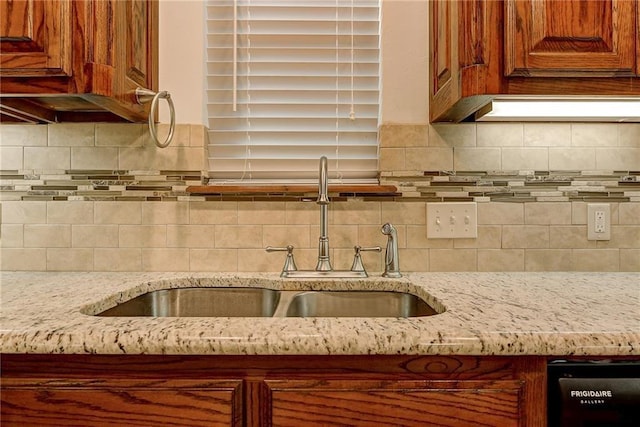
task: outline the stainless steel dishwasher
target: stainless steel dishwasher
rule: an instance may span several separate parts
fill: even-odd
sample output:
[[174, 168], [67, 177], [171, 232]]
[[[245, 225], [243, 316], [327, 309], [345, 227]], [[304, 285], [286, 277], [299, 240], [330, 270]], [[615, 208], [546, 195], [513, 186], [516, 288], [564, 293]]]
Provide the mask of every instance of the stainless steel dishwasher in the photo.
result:
[[586, 361], [556, 360], [548, 363], [548, 427], [640, 427], [640, 357], [636, 360], [617, 361], [611, 360]]

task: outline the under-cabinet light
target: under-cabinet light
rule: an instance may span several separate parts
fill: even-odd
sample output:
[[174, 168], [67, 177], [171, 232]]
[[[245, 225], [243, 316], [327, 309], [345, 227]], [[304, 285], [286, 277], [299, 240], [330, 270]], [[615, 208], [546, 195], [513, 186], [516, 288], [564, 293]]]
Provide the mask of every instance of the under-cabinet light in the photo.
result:
[[579, 99], [523, 98], [499, 98], [493, 99], [487, 113], [475, 119], [479, 121], [553, 121], [558, 122], [562, 121], [615, 122], [640, 122], [640, 98]]

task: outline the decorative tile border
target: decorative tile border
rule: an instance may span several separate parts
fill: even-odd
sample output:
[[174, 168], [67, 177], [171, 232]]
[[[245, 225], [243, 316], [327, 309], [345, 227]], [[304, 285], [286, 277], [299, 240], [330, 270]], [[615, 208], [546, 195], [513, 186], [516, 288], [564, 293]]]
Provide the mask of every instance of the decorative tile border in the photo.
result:
[[[386, 201], [401, 200], [441, 201], [514, 202], [548, 202], [571, 201], [635, 202], [640, 201], [640, 171], [430, 171], [425, 172], [381, 173], [381, 184], [395, 185], [401, 195], [361, 195], [354, 193], [342, 193], [334, 196], [335, 201], [351, 199]], [[187, 192], [187, 187], [206, 184], [207, 179], [198, 171], [138, 171], [90, 170], [34, 171], [2, 170], [0, 174], [0, 200], [37, 200], [42, 201], [65, 200], [96, 201], [226, 201], [231, 200], [254, 201], [293, 201], [310, 199], [308, 194], [285, 193], [252, 195], [246, 194], [192, 195]]]

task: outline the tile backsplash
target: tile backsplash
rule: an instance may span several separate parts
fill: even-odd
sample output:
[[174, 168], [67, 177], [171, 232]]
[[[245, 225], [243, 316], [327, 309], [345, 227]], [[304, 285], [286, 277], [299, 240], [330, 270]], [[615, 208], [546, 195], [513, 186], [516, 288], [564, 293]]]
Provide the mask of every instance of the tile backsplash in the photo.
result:
[[[640, 124], [513, 123], [507, 124], [414, 125], [388, 124], [380, 128], [380, 167], [382, 183], [395, 183], [401, 195], [372, 197], [334, 195], [329, 211], [329, 235], [334, 268], [350, 268], [354, 245], [384, 247], [386, 241], [379, 228], [384, 222], [393, 222], [399, 233], [401, 270], [408, 271], [640, 271]], [[206, 156], [205, 129], [201, 126], [179, 125], [171, 147], [158, 150], [149, 140], [144, 124], [0, 125], [1, 265], [3, 270], [93, 271], [279, 271], [284, 261], [282, 254], [266, 254], [264, 246], [293, 244], [299, 268], [314, 267], [319, 233], [319, 211], [316, 203], [296, 194], [193, 196], [186, 193], [187, 186], [201, 184]], [[478, 239], [426, 239], [426, 203], [451, 200], [478, 201]], [[611, 203], [612, 236], [610, 241], [587, 241], [586, 216], [588, 202]], [[383, 254], [367, 252], [363, 256], [368, 271], [382, 271]]]

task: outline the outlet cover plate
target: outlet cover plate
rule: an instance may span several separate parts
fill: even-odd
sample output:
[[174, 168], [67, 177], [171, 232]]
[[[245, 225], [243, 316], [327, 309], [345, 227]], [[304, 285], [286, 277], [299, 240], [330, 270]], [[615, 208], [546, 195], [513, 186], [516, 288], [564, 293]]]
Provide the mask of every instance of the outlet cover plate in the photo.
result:
[[606, 203], [591, 203], [587, 205], [587, 220], [588, 240], [594, 240], [598, 241], [605, 240], [610, 240], [611, 232], [611, 218], [610, 205]]
[[427, 238], [433, 239], [440, 238], [477, 238], [477, 202], [448, 202], [446, 203], [427, 203]]

